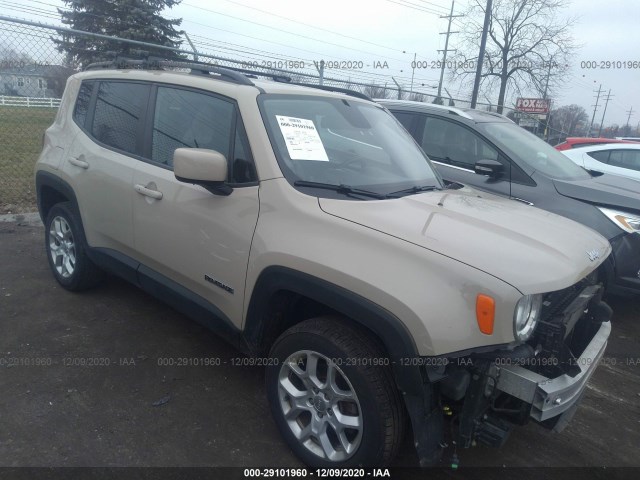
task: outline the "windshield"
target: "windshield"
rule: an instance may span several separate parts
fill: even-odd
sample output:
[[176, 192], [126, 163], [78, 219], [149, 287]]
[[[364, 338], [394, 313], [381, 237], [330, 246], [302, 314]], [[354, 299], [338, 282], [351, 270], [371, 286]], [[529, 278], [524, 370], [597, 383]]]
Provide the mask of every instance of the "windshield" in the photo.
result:
[[440, 180], [425, 155], [394, 117], [381, 108], [372, 104], [338, 98], [284, 95], [265, 95], [260, 97], [263, 115], [281, 167], [286, 177], [293, 182], [312, 182], [336, 185], [346, 185], [385, 194], [401, 189], [427, 185], [441, 187]]
[[571, 180], [587, 179], [591, 178], [588, 172], [574, 163], [567, 157], [559, 151], [534, 135], [519, 126], [512, 123], [481, 123], [477, 126], [498, 146], [512, 152], [534, 169], [554, 179]]

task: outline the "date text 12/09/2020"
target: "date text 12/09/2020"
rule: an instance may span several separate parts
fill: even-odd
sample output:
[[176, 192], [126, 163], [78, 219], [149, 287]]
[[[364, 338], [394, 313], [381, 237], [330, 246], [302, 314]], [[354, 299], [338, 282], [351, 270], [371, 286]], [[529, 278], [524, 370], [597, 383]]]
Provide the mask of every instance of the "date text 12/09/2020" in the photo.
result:
[[316, 469], [298, 468], [245, 468], [243, 474], [245, 478], [305, 478], [309, 477], [326, 478], [391, 478], [391, 471], [387, 468], [320, 468]]

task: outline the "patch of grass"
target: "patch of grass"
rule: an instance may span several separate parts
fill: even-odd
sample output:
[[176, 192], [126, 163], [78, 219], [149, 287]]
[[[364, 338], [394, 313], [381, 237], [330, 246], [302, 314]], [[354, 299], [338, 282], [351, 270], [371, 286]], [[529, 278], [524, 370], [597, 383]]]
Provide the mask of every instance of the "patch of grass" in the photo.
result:
[[34, 179], [34, 166], [42, 149], [42, 139], [45, 131], [53, 122], [58, 109], [52, 108], [33, 108], [0, 106], [0, 213], [18, 213], [36, 210], [36, 205]]

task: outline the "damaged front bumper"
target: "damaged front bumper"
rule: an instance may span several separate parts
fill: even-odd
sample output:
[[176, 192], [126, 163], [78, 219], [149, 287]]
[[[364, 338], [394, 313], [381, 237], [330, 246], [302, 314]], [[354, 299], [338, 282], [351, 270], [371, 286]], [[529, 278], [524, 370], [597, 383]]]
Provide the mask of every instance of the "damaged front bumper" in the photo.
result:
[[586, 386], [588, 381], [595, 371], [604, 353], [611, 330], [611, 323], [607, 321], [601, 324], [596, 334], [582, 354], [571, 363], [579, 370], [573, 376], [567, 373], [555, 378], [550, 378], [518, 365], [510, 365], [498, 367], [498, 374], [497, 389], [531, 405], [530, 415], [534, 420], [541, 422], [568, 412], [573, 414], [572, 407], [576, 406]]
[[[496, 447], [503, 445], [514, 425], [523, 425], [532, 420], [551, 430], [560, 431], [568, 424], [580, 403], [588, 382], [602, 360], [611, 330], [612, 309], [602, 301], [603, 287], [595, 284], [593, 278], [587, 278], [572, 287], [545, 295], [541, 317], [531, 339], [514, 347], [490, 351], [479, 351], [462, 356], [448, 357], [435, 367], [431, 361], [423, 370], [423, 397], [405, 395], [405, 401], [413, 426], [415, 444], [421, 465], [435, 465], [447, 441], [449, 430], [457, 447], [469, 448], [477, 442]], [[451, 428], [444, 428], [444, 416], [451, 417]]]

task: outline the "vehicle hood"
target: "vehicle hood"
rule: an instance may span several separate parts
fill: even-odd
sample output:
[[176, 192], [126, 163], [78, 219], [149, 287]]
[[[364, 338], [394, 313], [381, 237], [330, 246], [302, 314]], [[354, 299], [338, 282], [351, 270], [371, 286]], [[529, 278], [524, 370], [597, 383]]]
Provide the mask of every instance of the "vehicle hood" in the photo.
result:
[[585, 180], [553, 180], [556, 189], [561, 195], [595, 204], [617, 207], [625, 210], [640, 211], [640, 181], [629, 178], [616, 175], [605, 174]]
[[[573, 221], [543, 210], [465, 187], [464, 189], [436, 191], [387, 200], [353, 201], [319, 198], [320, 207], [326, 213], [419, 246], [481, 270], [506, 282], [526, 294], [559, 290], [575, 284], [596, 268], [612, 251], [609, 242], [595, 231]], [[592, 259], [595, 251], [599, 258]]]

